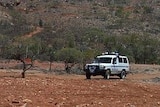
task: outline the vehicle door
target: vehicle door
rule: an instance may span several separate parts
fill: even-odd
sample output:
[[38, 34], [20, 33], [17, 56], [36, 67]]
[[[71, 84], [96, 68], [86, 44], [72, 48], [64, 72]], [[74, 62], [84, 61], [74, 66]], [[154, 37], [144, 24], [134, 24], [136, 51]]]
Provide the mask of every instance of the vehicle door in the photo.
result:
[[114, 59], [113, 57], [112, 66], [113, 64], [112, 69], [112, 74], [116, 74], [118, 71], [118, 58], [116, 56]]
[[120, 73], [124, 68], [124, 62], [122, 57], [118, 57], [118, 63], [119, 61], [118, 70]]

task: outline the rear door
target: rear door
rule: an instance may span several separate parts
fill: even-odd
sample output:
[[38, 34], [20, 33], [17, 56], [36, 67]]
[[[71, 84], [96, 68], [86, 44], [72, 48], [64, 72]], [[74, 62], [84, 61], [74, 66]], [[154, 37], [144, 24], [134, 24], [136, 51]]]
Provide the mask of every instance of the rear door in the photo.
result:
[[122, 57], [118, 57], [118, 63], [119, 61], [118, 68], [119, 73], [120, 72], [124, 69], [124, 65], [123, 58]]

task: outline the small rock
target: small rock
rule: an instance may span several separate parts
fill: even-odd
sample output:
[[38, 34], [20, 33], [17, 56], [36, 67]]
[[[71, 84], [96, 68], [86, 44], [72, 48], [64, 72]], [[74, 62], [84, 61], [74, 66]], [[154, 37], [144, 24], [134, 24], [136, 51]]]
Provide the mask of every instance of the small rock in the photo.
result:
[[55, 105], [59, 104], [57, 103], [56, 101]]
[[110, 99], [111, 101], [115, 99], [111, 97]]
[[153, 96], [154, 95], [150, 95], [151, 99]]
[[102, 102], [98, 102], [98, 105], [103, 105]]
[[23, 104], [25, 105], [19, 106], [22, 107], [27, 107], [27, 103]]
[[113, 86], [117, 86], [117, 83], [114, 83]]
[[15, 100], [13, 101], [11, 102], [13, 103], [20, 103], [20, 102]]
[[107, 86], [103, 85], [100, 87], [104, 88]]
[[33, 102], [29, 99], [25, 99], [21, 102], [26, 103], [31, 103]]
[[146, 101], [148, 100], [144, 99], [144, 103], [148, 102]]
[[132, 103], [128, 103], [127, 106], [131, 107], [135, 107], [137, 106], [130, 104]]
[[66, 98], [62, 98], [62, 100], [66, 100]]
[[76, 107], [87, 107], [91, 105], [89, 104], [79, 104], [81, 105], [76, 105]]

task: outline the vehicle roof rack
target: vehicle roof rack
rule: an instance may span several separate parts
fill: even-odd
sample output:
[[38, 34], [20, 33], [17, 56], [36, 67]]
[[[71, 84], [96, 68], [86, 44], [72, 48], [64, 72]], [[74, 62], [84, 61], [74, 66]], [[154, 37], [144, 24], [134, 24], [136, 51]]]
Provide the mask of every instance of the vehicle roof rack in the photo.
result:
[[109, 53], [110, 52], [106, 52], [102, 53], [102, 55], [108, 55]]
[[104, 55], [114, 55], [119, 56], [119, 53], [118, 52], [114, 52], [108, 53], [110, 52], [105, 52], [101, 54]]

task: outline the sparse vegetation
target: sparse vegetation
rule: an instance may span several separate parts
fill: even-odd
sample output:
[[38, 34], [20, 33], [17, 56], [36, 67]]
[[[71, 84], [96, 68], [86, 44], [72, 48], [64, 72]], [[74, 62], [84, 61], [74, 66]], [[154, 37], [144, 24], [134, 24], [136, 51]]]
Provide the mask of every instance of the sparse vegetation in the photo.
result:
[[[75, 61], [79, 63], [83, 63], [88, 61], [92, 59], [95, 54], [101, 53], [105, 51], [118, 51], [122, 54], [129, 56], [131, 62], [138, 63], [151, 63], [160, 64], [160, 40], [159, 38], [160, 34], [159, 25], [160, 25], [158, 8], [156, 8], [158, 5], [157, 1], [151, 2], [148, 0], [138, 2], [130, 0], [104, 0], [100, 1], [96, 0], [72, 0], [60, 1], [56, 0], [48, 1], [50, 0], [40, 1], [37, 0], [33, 1], [27, 1], [25, 6], [22, 1], [20, 5], [16, 6], [11, 9], [5, 8], [2, 5], [0, 12], [4, 14], [0, 14], [0, 42], [0, 50], [1, 58], [10, 58], [10, 55], [15, 53], [15, 52], [19, 52], [26, 57], [29, 55], [36, 55], [36, 59], [46, 60], [51, 62], [55, 60], [63, 60], [66, 64], [70, 62], [75, 63]], [[34, 31], [37, 26], [39, 26], [44, 29], [39, 33], [35, 34], [34, 37], [23, 39], [23, 36], [30, 32]], [[56, 59], [51, 55], [54, 51], [57, 55]], [[72, 51], [69, 56], [68, 51]], [[67, 53], [65, 56], [61, 54]], [[77, 57], [82, 60], [77, 60]], [[18, 46], [19, 47], [18, 51], [17, 50]], [[60, 57], [61, 55], [64, 57]]]

